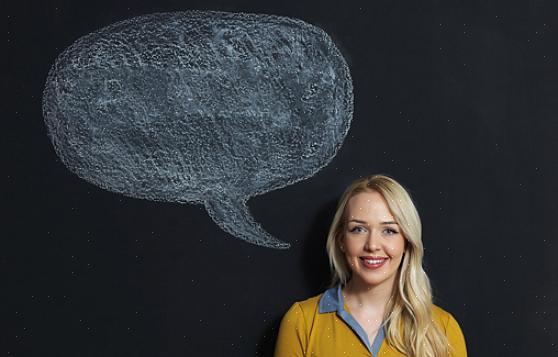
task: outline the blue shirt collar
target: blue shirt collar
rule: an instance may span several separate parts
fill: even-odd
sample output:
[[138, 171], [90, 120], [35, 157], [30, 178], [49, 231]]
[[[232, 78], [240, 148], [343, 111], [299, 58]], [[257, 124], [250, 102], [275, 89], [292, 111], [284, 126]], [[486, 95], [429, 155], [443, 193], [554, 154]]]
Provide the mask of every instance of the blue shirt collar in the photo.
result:
[[371, 345], [365, 332], [355, 319], [345, 310], [341, 284], [338, 285], [325, 291], [320, 299], [318, 309], [319, 313], [327, 313], [336, 312], [339, 317], [348, 324], [351, 329], [355, 332], [361, 341], [362, 341], [373, 356], [377, 356], [385, 336], [384, 326], [380, 329], [372, 345]]
[[319, 305], [319, 313], [340, 312], [344, 310], [343, 300], [341, 290], [341, 284], [338, 285], [329, 289], [325, 291], [320, 300]]

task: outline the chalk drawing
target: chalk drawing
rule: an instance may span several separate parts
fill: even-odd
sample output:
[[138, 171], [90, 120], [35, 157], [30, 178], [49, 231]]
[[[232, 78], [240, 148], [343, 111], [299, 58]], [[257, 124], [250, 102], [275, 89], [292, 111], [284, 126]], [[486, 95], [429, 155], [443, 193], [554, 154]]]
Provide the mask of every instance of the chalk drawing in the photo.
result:
[[346, 62], [330, 38], [323, 30], [296, 19], [267, 15], [198, 11], [144, 15], [113, 24], [78, 39], [57, 58], [48, 75], [43, 97], [43, 111], [48, 133], [57, 154], [67, 168], [85, 180], [104, 189], [136, 198], [159, 201], [203, 204], [211, 217], [223, 230], [250, 243], [273, 248], [288, 248], [289, 244], [270, 235], [252, 217], [245, 203], [250, 197], [283, 187], [312, 176], [331, 161], [345, 138], [352, 118], [353, 104], [352, 82]]

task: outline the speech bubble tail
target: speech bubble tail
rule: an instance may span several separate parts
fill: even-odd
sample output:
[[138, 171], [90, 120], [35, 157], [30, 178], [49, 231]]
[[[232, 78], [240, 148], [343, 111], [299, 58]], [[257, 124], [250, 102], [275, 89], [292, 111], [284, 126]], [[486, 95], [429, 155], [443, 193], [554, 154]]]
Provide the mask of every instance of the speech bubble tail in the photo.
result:
[[229, 198], [221, 198], [208, 200], [204, 204], [207, 211], [210, 216], [217, 225], [226, 232], [249, 243], [270, 248], [279, 249], [288, 249], [291, 245], [272, 236], [262, 228], [260, 224], [256, 222], [250, 213], [244, 199], [236, 200]]

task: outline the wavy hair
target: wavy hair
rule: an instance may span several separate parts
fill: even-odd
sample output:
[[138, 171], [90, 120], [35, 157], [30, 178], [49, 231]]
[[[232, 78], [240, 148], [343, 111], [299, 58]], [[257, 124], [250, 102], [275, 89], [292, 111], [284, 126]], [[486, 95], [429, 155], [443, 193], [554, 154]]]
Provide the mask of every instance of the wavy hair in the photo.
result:
[[424, 252], [421, 235], [421, 221], [412, 199], [404, 187], [392, 178], [384, 175], [373, 175], [356, 180], [350, 184], [341, 197], [328, 234], [326, 246], [332, 273], [332, 286], [340, 283], [344, 285], [348, 282], [351, 276], [351, 270], [340, 248], [340, 241], [346, 229], [346, 221], [345, 212], [348, 201], [354, 196], [362, 192], [376, 191], [384, 198], [406, 241], [404, 256], [398, 271], [397, 281], [387, 304], [383, 321], [385, 327], [387, 343], [408, 357], [434, 357], [449, 356], [450, 352], [447, 337], [438, 324], [434, 323], [432, 315], [433, 304], [431, 284], [422, 266]]

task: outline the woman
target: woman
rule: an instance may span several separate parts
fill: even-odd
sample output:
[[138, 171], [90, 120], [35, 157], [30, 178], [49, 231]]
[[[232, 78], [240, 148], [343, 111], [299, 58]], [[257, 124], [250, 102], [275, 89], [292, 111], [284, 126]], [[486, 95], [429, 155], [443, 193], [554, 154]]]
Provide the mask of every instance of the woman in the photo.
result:
[[317, 296], [293, 305], [282, 319], [275, 351], [275, 357], [311, 356], [315, 357], [332, 356], [354, 356], [463, 357], [467, 355], [464, 337], [457, 322], [451, 314], [433, 304], [429, 280], [422, 267], [423, 250], [420, 218], [407, 191], [393, 179], [382, 175], [375, 175], [354, 181], [347, 189], [341, 198], [329, 232], [326, 246], [333, 274], [332, 288]]

